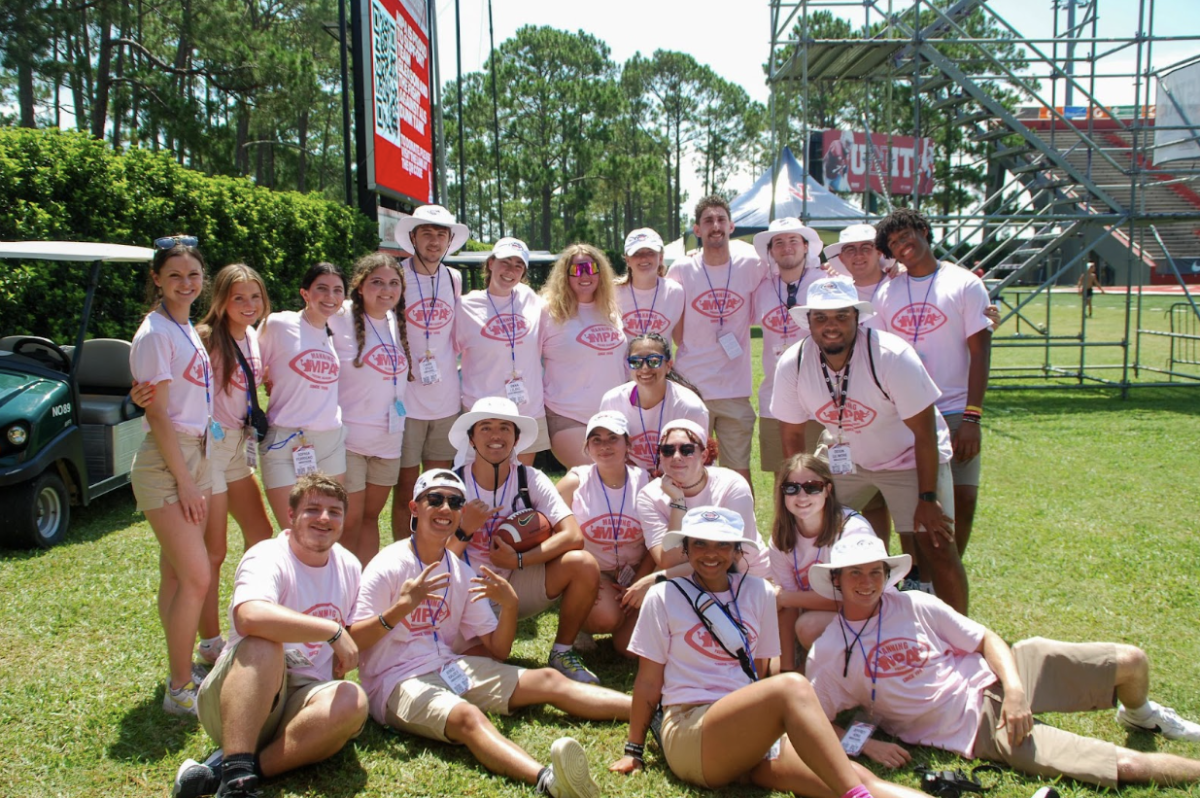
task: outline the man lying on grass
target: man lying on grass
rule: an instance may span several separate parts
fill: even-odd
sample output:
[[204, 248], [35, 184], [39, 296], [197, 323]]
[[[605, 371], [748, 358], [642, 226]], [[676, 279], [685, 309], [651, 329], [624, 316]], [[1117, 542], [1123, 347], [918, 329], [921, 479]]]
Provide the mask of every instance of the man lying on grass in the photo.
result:
[[361, 731], [367, 718], [367, 697], [358, 685], [341, 678], [358, 666], [358, 648], [345, 629], [358, 594], [361, 571], [357, 558], [338, 545], [348, 496], [340, 483], [319, 473], [300, 477], [288, 496], [291, 528], [250, 548], [238, 565], [231, 608], [230, 639], [217, 663], [199, 688], [198, 719], [220, 748], [204, 764], [189, 760], [179, 769], [173, 788], [174, 798], [192, 798], [215, 794], [227, 798], [257, 798], [259, 777], [276, 775], [332, 756]]
[[[551, 766], [545, 767], [498, 731], [484, 712], [504, 714], [525, 706], [548, 703], [574, 716], [596, 720], [629, 720], [631, 700], [627, 695], [570, 679], [553, 668], [526, 669], [505, 664], [516, 633], [518, 597], [510, 583], [487, 566], [479, 565], [479, 574], [445, 548], [461, 521], [467, 487], [453, 471], [437, 468], [423, 473], [416, 484], [410, 506], [413, 536], [384, 548], [368, 565], [350, 632], [364, 653], [359, 676], [368, 693], [371, 717], [394, 729], [440, 741], [465, 745], [487, 770], [537, 786], [537, 791], [558, 798], [592, 798], [599, 794], [581, 744], [568, 737], [559, 738], [550, 748]], [[477, 638], [490, 656], [459, 656], [450, 647], [460, 634]], [[499, 620], [488, 602], [500, 605]]]
[[[828, 717], [861, 706], [885, 730], [907, 743], [941, 748], [968, 758], [992, 759], [1029, 774], [1051, 778], [1061, 776], [1110, 788], [1129, 783], [1179, 784], [1200, 780], [1200, 761], [1169, 754], [1139, 752], [1035, 722], [1034, 713], [1089, 711], [1117, 706], [1116, 720], [1129, 730], [1160, 733], [1169, 739], [1200, 741], [1200, 725], [1178, 717], [1173, 710], [1148, 700], [1149, 667], [1145, 652], [1133, 646], [1114, 643], [1067, 643], [1038, 638], [1020, 641], [1010, 649], [997, 634], [923, 592], [892, 590], [912, 566], [909, 555], [890, 557], [877, 537], [857, 536], [835, 543], [828, 564], [815, 564], [808, 575], [812, 589], [839, 604], [840, 614], [808, 652], [807, 674]], [[899, 745], [866, 738], [874, 726], [857, 720], [843, 744], [890, 768], [909, 762], [911, 754]]]

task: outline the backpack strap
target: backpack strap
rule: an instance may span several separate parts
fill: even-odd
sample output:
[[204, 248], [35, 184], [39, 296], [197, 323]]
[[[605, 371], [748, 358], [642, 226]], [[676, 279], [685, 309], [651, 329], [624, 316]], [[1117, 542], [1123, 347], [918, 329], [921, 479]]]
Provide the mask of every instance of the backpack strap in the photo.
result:
[[881, 384], [876, 372], [875, 362], [873, 353], [872, 342], [872, 332], [871, 328], [866, 328], [867, 338], [867, 350], [870, 370], [876, 386], [883, 395], [886, 400], [892, 401], [890, 397]]
[[528, 484], [527, 467], [523, 464], [518, 464], [517, 468], [518, 488], [512, 503], [512, 511], [517, 513], [517, 500], [523, 501], [527, 509], [534, 509]]

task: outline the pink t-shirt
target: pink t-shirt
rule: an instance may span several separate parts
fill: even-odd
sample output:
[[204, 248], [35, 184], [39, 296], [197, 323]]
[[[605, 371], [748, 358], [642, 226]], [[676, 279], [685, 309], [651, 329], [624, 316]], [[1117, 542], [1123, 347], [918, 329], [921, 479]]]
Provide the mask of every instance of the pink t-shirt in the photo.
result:
[[630, 282], [616, 286], [617, 296], [625, 332], [631, 338], [647, 332], [659, 334], [670, 342], [684, 311], [684, 293], [679, 283], [659, 277], [655, 289], [634, 289]]
[[635, 569], [646, 554], [642, 525], [636, 510], [637, 496], [647, 483], [647, 473], [639, 467], [627, 466], [626, 486], [619, 489], [606, 488], [594, 464], [570, 469], [580, 481], [574, 494], [571, 509], [582, 529], [585, 549], [595, 557], [602, 571], [620, 571], [625, 565]]
[[[788, 293], [787, 285], [779, 278], [777, 267], [773, 266], [753, 294], [753, 319], [761, 326], [763, 338], [762, 360], [764, 377], [758, 392], [759, 416], [766, 418], [773, 418], [769, 411], [770, 401], [773, 392], [775, 367], [781, 354], [790, 346], [808, 334], [807, 324], [799, 324], [790, 316], [786, 304]], [[806, 268], [801, 276], [796, 296], [796, 305], [805, 304], [808, 287], [825, 273], [818, 268]]]
[[264, 322], [259, 337], [261, 352], [272, 386], [267, 409], [268, 418], [272, 426], [318, 431], [338, 429], [341, 423], [341, 413], [338, 403], [339, 361], [332, 342], [324, 329], [313, 327], [300, 312], [285, 311], [270, 314]]
[[346, 300], [343, 313], [331, 318], [329, 324], [334, 333], [333, 343], [339, 359], [339, 402], [346, 431], [345, 448], [363, 456], [395, 459], [401, 455], [404, 416], [394, 422], [394, 432], [389, 432], [389, 416], [396, 414], [395, 402], [405, 403], [408, 389], [408, 362], [400, 342], [395, 313], [389, 311], [385, 320], [375, 320], [364, 314], [364, 340], [360, 367], [354, 363], [359, 350], [350, 300]]
[[[519, 484], [516, 464], [510, 468], [508, 479], [494, 492], [479, 488], [468, 465], [463, 477], [467, 490], [467, 502], [477, 498], [489, 503], [488, 508], [499, 506], [503, 508], [475, 533], [464, 553], [468, 563], [478, 574], [480, 566], [486, 565], [498, 574], [507, 578], [512, 570], [497, 568], [492, 564], [490, 557], [492, 535], [496, 527], [508, 516], [514, 512], [513, 503], [517, 496]], [[555, 487], [554, 483], [541, 471], [531, 466], [524, 466], [527, 473], [527, 482], [532, 508], [546, 516], [552, 527], [572, 514]], [[517, 510], [525, 510], [526, 504], [519, 500], [516, 505]]]
[[984, 313], [990, 301], [982, 281], [969, 271], [953, 264], [941, 263], [933, 274], [923, 278], [915, 278], [906, 273], [888, 281], [873, 303], [886, 329], [913, 345], [926, 369], [942, 393], [936, 405], [943, 414], [960, 413], [966, 408], [970, 357], [966, 339], [991, 326]]
[[[743, 518], [745, 538], [759, 543], [759, 548], [743, 547], [749, 573], [765, 579], [769, 577], [769, 568], [756, 521], [753, 496], [746, 480], [734, 471], [716, 466], [708, 466], [708, 482], [699, 494], [684, 499], [684, 504], [689, 508], [714, 505], [737, 512]], [[668, 496], [663, 492], [660, 478], [649, 482], [639, 494], [637, 505], [638, 516], [641, 520], [647, 549], [661, 544], [668, 528], [670, 509]]]
[[[230, 381], [227, 390], [221, 390], [220, 386], [225, 365], [218, 360], [214, 362], [214, 373], [213, 416], [225, 429], [227, 433], [245, 426], [249, 411], [246, 374], [240, 363], [236, 360], [231, 364]], [[258, 342], [258, 331], [252, 327], [247, 327], [244, 340], [235, 342], [254, 375], [255, 389], [262, 384], [264, 374], [263, 363]]]
[[[405, 297], [410, 351], [415, 361], [414, 372], [418, 378], [410, 387], [406, 401], [408, 417], [418, 420], [442, 419], [457, 414], [461, 403], [461, 388], [456, 369], [456, 354], [454, 346], [454, 330], [462, 289], [461, 275], [459, 271], [441, 264], [433, 277], [417, 273], [410, 258], [401, 263], [405, 272], [406, 288]], [[439, 369], [440, 381], [427, 385], [420, 382], [419, 362], [430, 351]]]
[[[867, 470], [908, 470], [916, 467], [912, 432], [904, 422], [935, 403], [940, 393], [910, 345], [890, 333], [875, 331], [871, 333], [876, 376], [890, 399], [884, 396], [872, 376], [865, 347], [866, 329], [860, 326], [850, 364], [849, 386], [842, 415], [842, 429], [856, 467]], [[838, 434], [838, 407], [823, 376], [819, 351], [809, 338], [785, 351], [777, 366], [776, 383], [770, 411], [784, 423], [796, 424], [817, 420], [836, 438]], [[948, 429], [943, 418], [935, 410], [940, 463], [948, 463], [952, 454]], [[803, 352], [798, 375], [797, 362], [802, 346]]]
[[[270, 602], [309, 616], [332, 620], [345, 627], [353, 616], [361, 579], [361, 567], [356, 557], [336, 543], [330, 550], [328, 563], [319, 567], [305, 565], [291, 549], [291, 530], [284, 530], [277, 537], [260, 542], [245, 553], [236, 570], [234, 591], [229, 610], [229, 641], [224, 654], [229, 655], [242, 638], [234, 621], [234, 611], [240, 604], [258, 600]], [[332, 679], [333, 649], [326, 641], [288, 642], [283, 644], [285, 649], [298, 649], [313, 665], [299, 668], [289, 668], [289, 672], [309, 679], [328, 680]]]
[[[749, 684], [750, 680], [737, 661], [728, 655], [706, 629], [684, 595], [673, 584], [654, 584], [646, 595], [628, 648], [640, 657], [665, 665], [662, 695], [663, 706], [683, 704], [710, 704]], [[760, 578], [732, 576], [731, 591], [714, 594], [745, 627], [752, 659], [767, 659], [781, 654], [774, 590]]]
[[[817, 547], [814, 540], [797, 534], [797, 543], [791, 551], [785, 552], [776, 547], [774, 540], [770, 541], [767, 552], [770, 565], [771, 580], [785, 592], [807, 592], [811, 590], [808, 577], [809, 570], [816, 562], [829, 563], [829, 547]], [[841, 535], [839, 539], [859, 534], [874, 535], [874, 530], [861, 514], [849, 508], [842, 508], [845, 519]]]
[[971, 758], [982, 710], [983, 690], [997, 679], [980, 653], [976, 653], [987, 629], [950, 608], [937, 598], [918, 591], [886, 591], [882, 598], [881, 615], [868, 620], [859, 645], [852, 648], [847, 678], [843, 678], [846, 652], [842, 631], [850, 641], [862, 627], [861, 622], [850, 623], [847, 629], [839, 628], [844, 622], [840, 617], [828, 626], [809, 651], [806, 672], [829, 719], [845, 709], [871, 706], [871, 692], [875, 689], [874, 714], [881, 719], [880, 727], [908, 744], [936, 747]]
[[[377, 722], [384, 723], [387, 703], [396, 686], [407, 679], [438, 671], [443, 666], [458, 657], [450, 647], [460, 633], [468, 639], [493, 632], [498, 623], [488, 601], [471, 602], [469, 591], [474, 572], [457, 557], [444, 554], [442, 561], [432, 572], [433, 577], [449, 571], [451, 577], [446, 589], [425, 599], [378, 642], [361, 654], [359, 672], [360, 680], [368, 695], [370, 713]], [[411, 538], [388, 546], [371, 560], [363, 574], [361, 590], [352, 622], [376, 618], [396, 604], [405, 581], [419, 576], [424, 567], [416, 557]]]
[[[753, 254], [745, 255], [734, 252], [731, 262], [717, 266], [704, 266], [702, 253], [674, 264], [668, 270], [668, 278], [677, 281], [683, 288], [686, 302], [683, 319], [683, 334], [676, 358], [676, 369], [697, 387], [706, 400], [746, 397], [751, 395], [752, 355], [750, 333], [752, 319], [751, 298], [766, 273], [766, 266]], [[718, 338], [731, 332], [740, 347], [740, 354], [731, 360]]]
[[461, 352], [462, 406], [468, 408], [481, 398], [492, 396], [506, 396], [506, 385], [512, 379], [514, 368], [524, 382], [527, 401], [519, 405], [522, 414], [536, 418], [544, 415], [542, 364], [543, 312], [544, 302], [538, 294], [525, 285], [517, 285], [508, 298], [495, 297], [482, 290], [470, 292], [462, 298], [455, 326], [456, 349]]
[[668, 380], [663, 401], [647, 409], [641, 409], [633, 397], [638, 383], [631, 381], [605, 392], [599, 407], [599, 411], [614, 411], [623, 414], [628, 422], [630, 441], [628, 456], [639, 466], [647, 470], [654, 470], [657, 464], [657, 450], [660, 430], [665, 424], [678, 419], [688, 419], [708, 430], [709, 412], [700, 397], [693, 390]]
[[[209, 357], [191, 323], [178, 325], [157, 311], [153, 311], [144, 318], [133, 339], [130, 354], [130, 369], [135, 380], [155, 384], [166, 380], [171, 382], [167, 413], [174, 429], [183, 434], [197, 437], [205, 434], [211, 409], [205, 392], [207, 383], [209, 396], [215, 390]], [[149, 423], [143, 417], [142, 428], [149, 432]]]
[[625, 353], [626, 339], [621, 329], [600, 313], [594, 303], [579, 303], [577, 315], [561, 324], [553, 320], [547, 311], [543, 318], [544, 398], [546, 407], [560, 415], [585, 424], [598, 410], [601, 398], [610, 389], [626, 381]]

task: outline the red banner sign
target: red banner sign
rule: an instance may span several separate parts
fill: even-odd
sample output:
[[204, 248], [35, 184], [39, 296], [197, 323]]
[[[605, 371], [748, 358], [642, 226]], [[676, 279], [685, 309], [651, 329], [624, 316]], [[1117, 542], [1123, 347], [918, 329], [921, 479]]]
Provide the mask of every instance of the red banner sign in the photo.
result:
[[866, 133], [831, 129], [824, 132], [823, 149], [825, 186], [834, 192], [861, 193], [869, 189], [877, 193], [883, 193], [882, 176], [888, 175], [888, 193], [930, 195], [934, 188], [933, 162], [935, 151], [931, 139], [897, 135], [871, 134], [869, 148]]

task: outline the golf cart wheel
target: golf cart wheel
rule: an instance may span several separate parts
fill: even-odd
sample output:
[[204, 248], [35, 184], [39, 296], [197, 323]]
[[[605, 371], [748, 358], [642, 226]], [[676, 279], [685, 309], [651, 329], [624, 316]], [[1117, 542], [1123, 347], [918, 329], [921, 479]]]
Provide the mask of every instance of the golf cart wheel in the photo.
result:
[[53, 470], [47, 470], [29, 483], [11, 489], [0, 496], [0, 513], [11, 522], [9, 540], [11, 544], [47, 549], [61, 542], [65, 537], [69, 526], [70, 512], [69, 495], [61, 478]]

